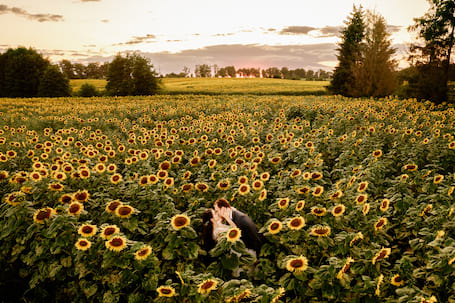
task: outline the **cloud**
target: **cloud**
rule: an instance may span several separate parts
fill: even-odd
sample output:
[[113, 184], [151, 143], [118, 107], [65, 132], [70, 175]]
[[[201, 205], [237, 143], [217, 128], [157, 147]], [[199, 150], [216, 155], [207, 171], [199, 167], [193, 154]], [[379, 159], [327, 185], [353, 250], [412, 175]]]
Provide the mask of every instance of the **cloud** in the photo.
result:
[[104, 19], [100, 21], [104, 23], [108, 23], [111, 21], [108, 19]]
[[392, 25], [387, 25], [387, 31], [392, 33], [397, 32], [399, 32], [402, 28], [402, 26]]
[[172, 72], [180, 72], [186, 66], [193, 70], [196, 64], [204, 64], [223, 66], [233, 65], [237, 68], [246, 67], [256, 67], [265, 68], [273, 66], [277, 67], [281, 67], [285, 66], [292, 69], [301, 68], [316, 70], [321, 69], [330, 70], [333, 68], [323, 62], [333, 62], [336, 58], [336, 44], [328, 43], [323, 44], [303, 45], [282, 45], [276, 46], [252, 44], [248, 45], [237, 44], [231, 45], [217, 45], [196, 49], [185, 50], [177, 53], [164, 52], [150, 53], [142, 52], [140, 54], [150, 59], [156, 70], [164, 74]]
[[316, 28], [308, 26], [288, 26], [280, 31], [280, 34], [283, 35], [290, 35], [303, 34], [307, 34], [311, 31], [315, 30]]
[[[151, 43], [155, 42], [156, 36], [152, 34], [148, 34], [145, 36], [134, 37], [129, 41], [128, 41], [123, 44], [130, 45], [145, 43]], [[121, 45], [122, 45], [122, 43], [118, 44]]]
[[79, 0], [82, 2], [99, 2], [102, 0]]
[[52, 14], [32, 14], [21, 8], [15, 7], [8, 7], [7, 5], [1, 4], [0, 7], [0, 14], [4, 14], [11, 13], [24, 17], [31, 20], [35, 20], [39, 22], [49, 22], [47, 21], [56, 22], [62, 21], [64, 20], [62, 15]]

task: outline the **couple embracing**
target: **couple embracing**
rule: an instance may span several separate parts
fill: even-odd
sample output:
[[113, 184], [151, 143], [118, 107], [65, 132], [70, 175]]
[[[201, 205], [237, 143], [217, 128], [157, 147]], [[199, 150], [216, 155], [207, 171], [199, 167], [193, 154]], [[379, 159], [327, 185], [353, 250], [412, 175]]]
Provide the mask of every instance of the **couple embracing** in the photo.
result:
[[256, 257], [259, 255], [262, 244], [262, 236], [259, 234], [256, 226], [249, 216], [231, 206], [226, 199], [220, 198], [215, 201], [213, 209], [207, 210], [203, 215], [203, 237], [204, 247], [207, 252], [217, 245], [216, 244], [221, 235], [226, 232], [231, 228], [236, 227], [241, 230], [241, 240], [244, 242], [245, 246], [250, 253]]

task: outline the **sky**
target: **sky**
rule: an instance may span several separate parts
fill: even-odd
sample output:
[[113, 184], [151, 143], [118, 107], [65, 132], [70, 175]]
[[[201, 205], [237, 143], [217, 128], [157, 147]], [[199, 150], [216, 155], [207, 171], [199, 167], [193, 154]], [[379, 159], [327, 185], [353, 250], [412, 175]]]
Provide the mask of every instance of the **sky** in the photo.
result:
[[63, 59], [82, 63], [111, 61], [117, 53], [136, 52], [148, 58], [159, 73], [181, 72], [186, 65], [192, 72], [196, 64], [205, 64], [223, 66], [266, 68], [272, 66], [279, 67], [332, 70], [337, 65], [336, 52], [337, 44], [340, 40], [339, 32], [355, 4], [382, 14], [386, 20], [401, 68], [406, 66], [407, 49], [416, 37], [407, 31], [408, 26], [414, 23], [413, 19], [424, 15], [430, 6], [426, 0], [244, 0], [218, 1], [214, 0], [18, 0], [0, 0], [0, 52], [20, 46], [32, 47], [55, 63]]

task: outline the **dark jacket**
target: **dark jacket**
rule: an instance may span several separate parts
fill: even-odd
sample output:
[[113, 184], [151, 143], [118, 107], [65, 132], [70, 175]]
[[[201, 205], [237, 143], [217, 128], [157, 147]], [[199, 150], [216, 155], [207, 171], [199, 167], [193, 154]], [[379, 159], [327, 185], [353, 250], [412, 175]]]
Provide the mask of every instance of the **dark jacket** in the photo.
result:
[[241, 231], [241, 239], [244, 243], [247, 248], [253, 249], [258, 257], [261, 249], [262, 243], [262, 238], [258, 231], [257, 227], [251, 219], [245, 214], [235, 209], [232, 209], [232, 220]]

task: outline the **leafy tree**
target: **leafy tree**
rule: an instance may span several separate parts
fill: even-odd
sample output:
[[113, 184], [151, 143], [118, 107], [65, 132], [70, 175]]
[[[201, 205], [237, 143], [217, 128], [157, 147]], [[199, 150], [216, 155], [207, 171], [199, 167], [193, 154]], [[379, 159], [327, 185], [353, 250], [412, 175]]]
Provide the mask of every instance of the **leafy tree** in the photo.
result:
[[73, 64], [68, 60], [62, 60], [61, 62], [60, 60], [59, 66], [61, 70], [66, 76], [69, 79], [74, 79], [75, 77], [75, 73]]
[[153, 69], [153, 65], [151, 65], [147, 59], [137, 54], [127, 54], [125, 58], [118, 54], [110, 64], [108, 72], [106, 90], [109, 95], [125, 96], [128, 95], [151, 95], [156, 94], [159, 88], [159, 82]]
[[397, 85], [395, 68], [397, 63], [392, 58], [396, 50], [391, 47], [391, 43], [390, 35], [387, 31], [387, 25], [384, 18], [380, 15], [376, 13], [368, 11], [367, 18], [365, 36], [365, 42], [361, 44], [361, 60], [351, 67], [353, 81], [347, 89], [348, 95], [358, 97], [362, 96], [383, 97], [392, 94], [395, 90]]
[[56, 65], [48, 65], [45, 70], [40, 80], [38, 91], [38, 96], [43, 97], [60, 97], [69, 96], [71, 91], [68, 78], [62, 73]]
[[200, 65], [196, 65], [195, 68], [195, 76], [198, 77], [210, 77], [211, 75], [211, 69], [209, 65], [207, 64], [204, 64]]
[[235, 77], [236, 73], [236, 70], [234, 66], [227, 66], [225, 67], [227, 75], [231, 77]]
[[361, 58], [361, 44], [365, 36], [364, 14], [361, 6], [359, 7], [354, 6], [351, 14], [345, 22], [346, 26], [342, 31], [342, 36], [341, 37], [342, 41], [339, 45], [337, 59], [338, 57], [338, 65], [335, 69], [332, 80], [329, 86], [329, 91], [334, 94], [349, 95], [348, 91], [350, 86], [355, 82], [352, 75], [352, 68], [358, 63]]
[[77, 63], [75, 64], [74, 65], [75, 78], [77, 79], [86, 79], [87, 77], [86, 70], [86, 66], [80, 63]]
[[41, 76], [46, 68], [49, 64], [49, 61], [43, 58], [41, 54], [30, 48], [20, 47], [16, 49], [9, 49], [1, 55], [0, 64], [0, 71], [2, 75], [0, 77], [2, 84], [0, 88], [0, 94], [4, 97], [35, 97], [37, 94]]
[[[430, 99], [436, 102], [441, 102], [447, 99], [448, 85], [451, 54], [454, 44], [455, 18], [455, 2], [452, 0], [429, 0], [430, 8], [428, 12], [422, 17], [414, 19], [415, 24], [408, 29], [412, 31], [417, 31], [424, 45], [415, 44], [411, 46], [411, 50], [412, 54], [410, 60], [416, 63], [418, 70], [418, 75], [415, 81], [415, 88], [413, 92], [417, 97], [421, 98]], [[431, 96], [427, 93], [431, 91]]]

